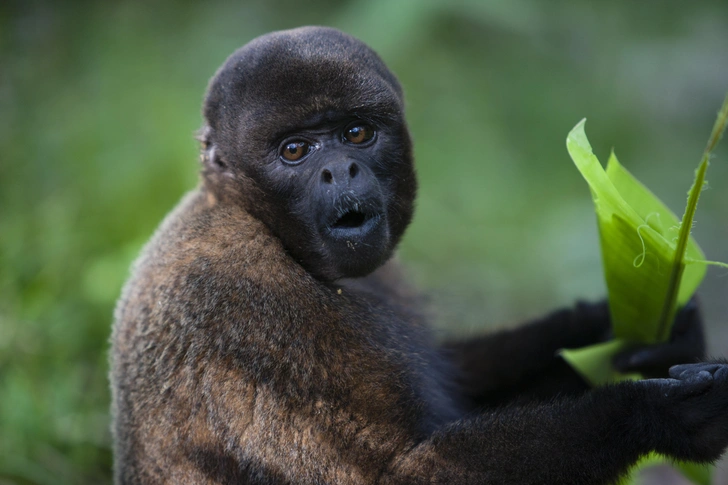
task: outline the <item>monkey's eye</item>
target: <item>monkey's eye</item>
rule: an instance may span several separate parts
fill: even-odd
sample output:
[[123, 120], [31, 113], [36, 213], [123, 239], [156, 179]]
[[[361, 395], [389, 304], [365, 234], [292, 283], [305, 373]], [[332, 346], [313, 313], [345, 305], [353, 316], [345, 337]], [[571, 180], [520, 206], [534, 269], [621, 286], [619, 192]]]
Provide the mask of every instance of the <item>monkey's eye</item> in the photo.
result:
[[372, 126], [360, 122], [348, 126], [344, 132], [344, 137], [349, 143], [356, 144], [361, 144], [372, 140], [376, 132]]
[[296, 140], [284, 144], [280, 151], [280, 155], [286, 162], [298, 162], [311, 151], [311, 144], [302, 140]]

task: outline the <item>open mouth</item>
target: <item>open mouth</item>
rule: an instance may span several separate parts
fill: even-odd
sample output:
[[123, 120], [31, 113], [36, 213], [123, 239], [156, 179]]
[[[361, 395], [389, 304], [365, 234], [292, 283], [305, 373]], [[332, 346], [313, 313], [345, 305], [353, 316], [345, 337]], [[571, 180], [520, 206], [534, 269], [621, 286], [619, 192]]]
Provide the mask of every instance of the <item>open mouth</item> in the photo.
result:
[[354, 210], [350, 210], [336, 220], [331, 226], [334, 229], [354, 229], [362, 226], [370, 219], [375, 216], [372, 214], [368, 214]]
[[328, 224], [328, 233], [335, 238], [356, 238], [365, 236], [378, 226], [381, 215], [376, 212], [364, 212], [354, 209], [345, 212], [334, 221]]

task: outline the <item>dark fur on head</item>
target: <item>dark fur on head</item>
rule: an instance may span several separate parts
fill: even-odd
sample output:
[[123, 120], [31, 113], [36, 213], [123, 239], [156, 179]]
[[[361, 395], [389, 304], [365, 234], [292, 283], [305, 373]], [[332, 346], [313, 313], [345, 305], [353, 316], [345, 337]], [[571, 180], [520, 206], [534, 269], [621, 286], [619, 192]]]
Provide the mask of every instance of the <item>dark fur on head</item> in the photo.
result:
[[[294, 30], [270, 33], [254, 40], [231, 55], [210, 81], [203, 109], [206, 125], [201, 131], [203, 174], [206, 187], [221, 199], [239, 204], [266, 224], [283, 242], [288, 251], [311, 272], [325, 279], [367, 274], [388, 259], [412, 217], [416, 186], [410, 137], [404, 117], [402, 90], [397, 80], [374, 51], [360, 41], [335, 29], [319, 27], [305, 27]], [[366, 269], [347, 273], [329, 264], [332, 255], [321, 251], [322, 244], [312, 227], [310, 215], [314, 211], [304, 194], [306, 184], [294, 183], [270, 166], [278, 163], [278, 144], [286, 134], [301, 127], [311, 127], [353, 117], [370, 122], [389, 136], [380, 137], [381, 148], [372, 168], [382, 183], [386, 198], [389, 237], [385, 248], [372, 264], [361, 265]]]

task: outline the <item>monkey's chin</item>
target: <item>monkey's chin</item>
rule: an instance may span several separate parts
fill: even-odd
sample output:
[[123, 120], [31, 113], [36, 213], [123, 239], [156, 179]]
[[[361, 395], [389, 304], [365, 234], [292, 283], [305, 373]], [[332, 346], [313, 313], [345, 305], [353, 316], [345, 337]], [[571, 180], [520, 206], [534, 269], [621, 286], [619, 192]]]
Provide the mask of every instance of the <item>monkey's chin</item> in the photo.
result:
[[327, 256], [327, 261], [336, 279], [346, 277], [359, 277], [369, 274], [386, 261], [391, 251], [390, 244], [390, 234], [385, 215], [373, 214], [372, 216], [361, 218], [349, 224], [343, 224], [327, 226], [321, 233], [325, 245]]

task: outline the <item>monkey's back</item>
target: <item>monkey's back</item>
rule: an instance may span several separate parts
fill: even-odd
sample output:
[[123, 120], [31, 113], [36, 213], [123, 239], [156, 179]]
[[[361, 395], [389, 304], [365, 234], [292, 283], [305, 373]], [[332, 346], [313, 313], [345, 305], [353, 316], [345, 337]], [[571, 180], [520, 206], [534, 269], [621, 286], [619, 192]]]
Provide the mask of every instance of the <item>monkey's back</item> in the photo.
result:
[[[339, 285], [320, 283], [293, 261], [264, 225], [239, 208], [219, 204], [202, 190], [190, 193], [166, 219], [141, 254], [117, 306], [112, 343], [112, 381], [117, 482], [161, 479], [161, 470], [174, 470], [181, 475], [167, 478], [173, 482], [237, 480], [252, 476], [273, 477], [280, 472], [246, 459], [248, 455], [266, 463], [281, 463], [281, 469], [309, 470], [311, 480], [347, 481], [375, 474], [391, 454], [439, 422], [452, 417], [452, 403], [438, 390], [440, 374], [431, 365], [429, 341], [420, 329], [413, 331], [411, 319], [382, 300], [344, 283]], [[331, 442], [337, 442], [337, 453], [330, 453]], [[341, 452], [348, 449], [352, 456], [342, 457]]]

